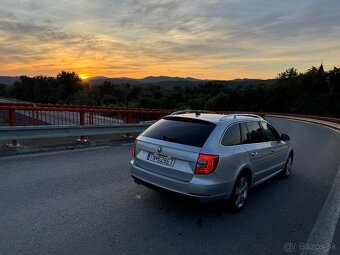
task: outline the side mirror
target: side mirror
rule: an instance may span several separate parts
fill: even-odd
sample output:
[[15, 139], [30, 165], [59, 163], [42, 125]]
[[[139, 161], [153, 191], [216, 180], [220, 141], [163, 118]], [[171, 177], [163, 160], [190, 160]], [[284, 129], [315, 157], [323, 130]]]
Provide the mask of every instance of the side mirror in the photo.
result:
[[281, 134], [280, 140], [285, 141], [290, 141], [290, 137], [286, 134]]

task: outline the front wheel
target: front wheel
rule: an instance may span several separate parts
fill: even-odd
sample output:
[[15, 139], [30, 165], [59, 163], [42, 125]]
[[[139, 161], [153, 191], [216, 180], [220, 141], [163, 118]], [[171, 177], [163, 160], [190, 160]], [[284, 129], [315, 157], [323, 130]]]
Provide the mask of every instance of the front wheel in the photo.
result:
[[243, 174], [239, 176], [235, 184], [231, 198], [230, 203], [231, 209], [236, 212], [240, 211], [245, 205], [247, 200], [249, 188], [250, 185], [249, 180], [246, 175]]
[[284, 178], [288, 178], [291, 174], [293, 159], [292, 154], [290, 154], [286, 162], [286, 163], [285, 167], [281, 173], [281, 177]]

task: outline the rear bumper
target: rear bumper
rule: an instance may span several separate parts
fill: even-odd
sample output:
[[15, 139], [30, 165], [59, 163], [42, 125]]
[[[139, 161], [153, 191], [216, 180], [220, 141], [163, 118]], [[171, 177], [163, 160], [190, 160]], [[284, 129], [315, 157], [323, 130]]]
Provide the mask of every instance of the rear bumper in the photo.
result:
[[183, 181], [167, 177], [147, 170], [135, 165], [132, 159], [130, 169], [132, 178], [138, 183], [151, 188], [156, 189], [161, 189], [194, 198], [200, 201], [204, 202], [220, 200], [229, 198], [233, 188], [233, 180], [222, 180], [214, 174], [206, 175], [207, 176], [200, 175], [196, 175], [188, 182]]

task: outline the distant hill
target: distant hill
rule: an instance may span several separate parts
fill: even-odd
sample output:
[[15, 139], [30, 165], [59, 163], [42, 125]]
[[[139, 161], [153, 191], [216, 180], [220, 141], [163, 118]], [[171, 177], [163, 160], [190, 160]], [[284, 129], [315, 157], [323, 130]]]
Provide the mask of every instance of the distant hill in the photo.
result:
[[247, 87], [251, 85], [266, 84], [272, 84], [276, 83], [276, 79], [265, 79], [267, 80], [259, 79], [250, 79], [244, 78], [246, 79], [236, 79], [227, 81], [223, 80], [217, 80], [213, 82], [219, 83], [228, 87], [231, 89], [236, 89], [234, 88], [240, 87], [242, 88]]
[[189, 82], [204, 82], [208, 80], [201, 80], [189, 77], [184, 78], [178, 77], [160, 76], [149, 76], [139, 80], [142, 83], [152, 83], [169, 82], [184, 82], [182, 81]]
[[4, 76], [0, 76], [0, 84], [10, 85], [17, 81], [19, 81], [20, 77]]
[[101, 85], [105, 81], [109, 81], [115, 83], [128, 83], [132, 85], [145, 85], [149, 84], [158, 85], [163, 87], [186, 86], [191, 86], [203, 83], [214, 82], [227, 86], [231, 88], [244, 87], [257, 84], [273, 84], [277, 80], [271, 79], [266, 80], [258, 79], [246, 79], [224, 80], [205, 80], [197, 79], [189, 77], [185, 78], [178, 77], [160, 76], [150, 76], [140, 79], [135, 79], [123, 77], [121, 78], [111, 78], [100, 76], [89, 78], [85, 81], [91, 86]]
[[[136, 79], [124, 77], [120, 78], [112, 78], [101, 76], [95, 76], [97, 77], [92, 77], [85, 80], [90, 86], [95, 86], [103, 84], [104, 81], [109, 81], [115, 83], [128, 83], [132, 85], [149, 85], [149, 84], [162, 86], [163, 87], [169, 87], [169, 88], [177, 86], [191, 86], [204, 83], [211, 82], [219, 83], [232, 89], [239, 87], [246, 87], [251, 85], [262, 84], [271, 84], [275, 83], [276, 79], [269, 79], [265, 80], [259, 79], [245, 79], [223, 80], [207, 80], [197, 79], [190, 77], [183, 78], [179, 77], [161, 76], [150, 76], [140, 79]], [[4, 76], [0, 76], [0, 84], [12, 85], [15, 82], [20, 80], [20, 77]]]
[[188, 83], [199, 83], [206, 82], [206, 80], [202, 80], [196, 79], [190, 77], [184, 78], [179, 77], [157, 76], [150, 76], [140, 79], [136, 79], [124, 77], [120, 78], [111, 78], [100, 76], [96, 76], [98, 77], [92, 77], [85, 80], [85, 82], [89, 83], [90, 86], [94, 86], [102, 84], [104, 81], [108, 81], [116, 83], [128, 83], [134, 85], [140, 85], [153, 84], [162, 85], [172, 86], [177, 84], [178, 85], [185, 85]]

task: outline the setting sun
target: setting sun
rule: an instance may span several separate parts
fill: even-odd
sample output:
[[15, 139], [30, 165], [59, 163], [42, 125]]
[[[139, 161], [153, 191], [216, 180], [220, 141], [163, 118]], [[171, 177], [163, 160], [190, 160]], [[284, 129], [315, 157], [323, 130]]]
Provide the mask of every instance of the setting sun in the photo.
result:
[[85, 74], [79, 74], [79, 78], [83, 79], [82, 80], [90, 78], [89, 77], [89, 75]]

